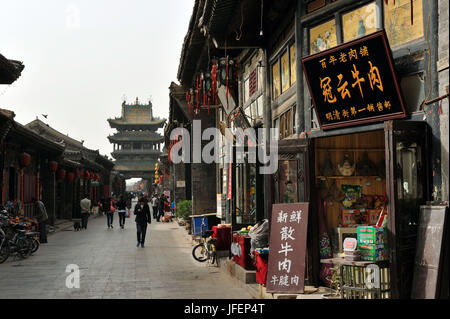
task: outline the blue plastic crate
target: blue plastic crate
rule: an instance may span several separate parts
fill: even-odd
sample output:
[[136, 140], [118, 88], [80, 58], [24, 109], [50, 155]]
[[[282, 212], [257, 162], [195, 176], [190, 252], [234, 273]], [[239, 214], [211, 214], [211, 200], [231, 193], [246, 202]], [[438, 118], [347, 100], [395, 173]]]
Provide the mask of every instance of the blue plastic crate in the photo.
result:
[[208, 218], [205, 216], [199, 216], [197, 217], [193, 217], [194, 220], [193, 225], [193, 235], [195, 236], [199, 236], [201, 235], [202, 227], [202, 222], [203, 220], [205, 224], [204, 229], [204, 231], [208, 230]]

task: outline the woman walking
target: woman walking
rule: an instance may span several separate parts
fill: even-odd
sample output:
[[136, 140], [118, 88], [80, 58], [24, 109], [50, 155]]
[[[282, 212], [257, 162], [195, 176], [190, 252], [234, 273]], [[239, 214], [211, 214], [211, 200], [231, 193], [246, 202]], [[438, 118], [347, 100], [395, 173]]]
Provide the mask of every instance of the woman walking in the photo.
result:
[[114, 199], [109, 197], [105, 200], [105, 205], [107, 220], [108, 229], [111, 228], [112, 230], [113, 226], [113, 213], [114, 213], [116, 209], [114, 201]]
[[120, 199], [116, 204], [119, 217], [119, 222], [121, 229], [124, 229], [125, 221], [127, 210], [127, 203], [124, 198], [122, 194], [120, 197]]
[[134, 214], [136, 216], [135, 220], [137, 229], [137, 246], [138, 248], [140, 244], [142, 248], [144, 248], [144, 245], [147, 227], [147, 223], [149, 224], [151, 223], [151, 219], [149, 206], [142, 197], [141, 197], [135, 207]]

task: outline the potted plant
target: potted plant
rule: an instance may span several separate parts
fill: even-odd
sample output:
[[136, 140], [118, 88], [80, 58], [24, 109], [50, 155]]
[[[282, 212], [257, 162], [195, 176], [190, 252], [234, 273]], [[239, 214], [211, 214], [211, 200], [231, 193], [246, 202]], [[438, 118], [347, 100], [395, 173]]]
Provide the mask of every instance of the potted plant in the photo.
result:
[[190, 200], [183, 200], [185, 201], [180, 201], [177, 205], [176, 215], [177, 217], [182, 219], [185, 221], [186, 229], [190, 230], [191, 225], [191, 221], [189, 217], [192, 213], [192, 204]]

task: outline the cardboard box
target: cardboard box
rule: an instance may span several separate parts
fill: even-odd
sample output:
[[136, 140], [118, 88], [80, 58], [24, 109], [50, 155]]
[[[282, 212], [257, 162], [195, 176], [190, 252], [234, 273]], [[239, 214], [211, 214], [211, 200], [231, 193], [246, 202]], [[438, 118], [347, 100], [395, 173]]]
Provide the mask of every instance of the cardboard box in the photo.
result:
[[372, 226], [358, 226], [357, 229], [357, 235], [358, 243], [361, 244], [374, 244], [378, 245], [387, 244], [388, 242], [387, 237], [387, 233], [385, 228], [381, 228]]
[[366, 261], [381, 261], [388, 260], [389, 258], [389, 253], [388, 246], [385, 244], [380, 245], [370, 244], [361, 244], [357, 247], [360, 252], [360, 256], [361, 260]]
[[341, 223], [343, 227], [348, 227], [346, 226], [354, 225], [358, 224], [357, 219], [357, 214], [359, 217], [360, 211], [359, 209], [342, 209], [341, 212]]
[[364, 223], [370, 225], [370, 226], [374, 226], [376, 225], [380, 215], [381, 211], [381, 209], [366, 209], [365, 216], [364, 214], [365, 219]]

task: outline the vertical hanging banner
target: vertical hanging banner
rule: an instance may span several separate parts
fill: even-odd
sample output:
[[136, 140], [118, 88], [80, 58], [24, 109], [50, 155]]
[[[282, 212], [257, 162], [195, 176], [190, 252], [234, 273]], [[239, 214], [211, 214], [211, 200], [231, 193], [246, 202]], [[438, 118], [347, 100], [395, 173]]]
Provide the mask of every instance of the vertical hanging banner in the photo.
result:
[[218, 218], [222, 218], [223, 214], [222, 216], [222, 194], [216, 194], [217, 202], [216, 200], [217, 208], [216, 217]]
[[402, 118], [407, 117], [398, 81], [394, 69], [392, 56], [385, 31], [383, 30], [319, 53], [303, 58], [302, 62], [305, 75], [314, 107], [321, 129], [323, 130]]
[[303, 293], [304, 289], [305, 263], [307, 232], [308, 215], [309, 203], [292, 203], [288, 204], [274, 204], [272, 207], [272, 215], [270, 237], [267, 282], [267, 292], [274, 293]]

